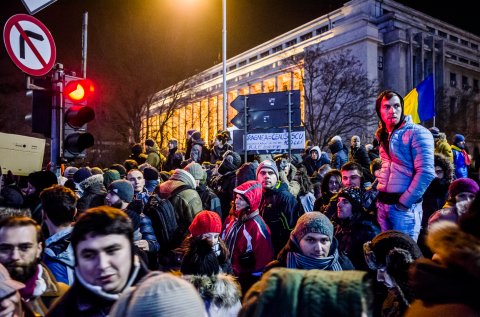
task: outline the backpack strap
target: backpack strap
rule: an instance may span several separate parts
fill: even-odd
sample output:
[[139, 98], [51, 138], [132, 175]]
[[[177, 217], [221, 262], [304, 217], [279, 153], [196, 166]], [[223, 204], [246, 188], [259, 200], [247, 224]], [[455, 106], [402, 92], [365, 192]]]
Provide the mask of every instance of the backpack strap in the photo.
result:
[[172, 191], [168, 198], [169, 200], [172, 196], [173, 197], [179, 193], [183, 191], [188, 189], [192, 189], [192, 187], [186, 184], [178, 186], [175, 190]]

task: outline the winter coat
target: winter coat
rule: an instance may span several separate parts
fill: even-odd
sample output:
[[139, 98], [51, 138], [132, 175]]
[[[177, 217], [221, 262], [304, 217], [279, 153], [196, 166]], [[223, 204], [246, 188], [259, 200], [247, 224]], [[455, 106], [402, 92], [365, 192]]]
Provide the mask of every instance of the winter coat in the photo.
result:
[[304, 160], [303, 161], [304, 166], [306, 167], [308, 176], [312, 176], [314, 172], [318, 170], [322, 165], [326, 164], [330, 164], [331, 162], [326, 153], [321, 151], [319, 147], [317, 146], [313, 146], [309, 151], [309, 153], [314, 150], [318, 152], [319, 153], [319, 157], [317, 160], [313, 160], [310, 155], [306, 156]]
[[365, 261], [363, 246], [365, 242], [370, 241], [378, 234], [380, 233], [380, 228], [374, 216], [365, 212], [361, 212], [361, 214], [354, 218], [350, 219], [337, 219], [335, 222], [335, 231], [334, 235], [339, 243], [339, 251], [349, 258], [356, 270], [361, 270], [368, 271], [368, 267]]
[[163, 163], [162, 170], [165, 171], [171, 171], [175, 169], [180, 168], [181, 163], [184, 159], [184, 157], [183, 153], [177, 151], [177, 148], [174, 148], [170, 149], [167, 157], [164, 164]]
[[391, 133], [388, 146], [388, 152], [384, 147], [383, 141], [380, 147], [380, 155], [382, 164], [379, 175], [377, 188], [379, 192], [396, 193], [401, 194], [399, 201], [401, 204], [409, 208], [415, 203], [420, 201], [425, 191], [432, 181], [436, 176], [434, 168], [434, 146], [432, 134], [429, 130], [420, 125], [412, 123], [411, 116], [407, 115], [402, 125]]
[[329, 143], [328, 145], [329, 149], [332, 154], [331, 162], [331, 166], [332, 168], [340, 170], [343, 165], [348, 161], [348, 156], [347, 151], [345, 151], [343, 143], [340, 139], [337, 139], [333, 138]]
[[432, 251], [440, 256], [442, 264], [436, 263], [428, 259], [418, 259], [410, 272], [410, 282], [415, 291], [416, 299], [407, 310], [405, 317], [429, 316], [480, 316], [480, 304], [478, 297], [480, 290], [480, 240], [476, 237], [461, 230], [456, 224], [449, 222], [444, 222], [437, 225], [429, 231], [427, 242]]
[[452, 145], [453, 161], [455, 168], [455, 175], [457, 179], [460, 178], [464, 178], [468, 177], [468, 173], [469, 161], [468, 155], [465, 150], [463, 150], [454, 145]]
[[365, 298], [370, 299], [370, 294], [366, 272], [356, 271], [339, 271], [333, 272], [321, 270], [300, 270], [280, 268], [276, 268], [263, 275], [260, 281], [253, 285], [244, 297], [242, 309], [238, 317], [251, 316], [334, 316], [351, 317], [370, 316], [372, 312], [365, 312]]
[[[57, 281], [51, 271], [43, 264], [39, 264], [38, 266], [41, 271], [40, 277], [35, 282], [35, 288], [45, 286], [45, 290], [39, 296], [28, 298], [22, 298], [25, 302], [26, 306], [38, 316], [44, 316], [48, 309], [50, 309], [54, 304], [58, 302], [67, 291], [69, 287], [65, 284]], [[41, 279], [44, 282], [40, 282]]]
[[181, 277], [191, 283], [197, 290], [204, 301], [209, 317], [236, 317], [241, 308], [241, 291], [240, 286], [233, 276], [220, 273], [222, 274], [211, 276], [185, 275]]
[[292, 164], [291, 163], [290, 168], [288, 175], [282, 170], [279, 170], [279, 180], [287, 185], [290, 193], [296, 198], [300, 191], [300, 184], [295, 179], [296, 174], [297, 172], [297, 168]]
[[[46, 316], [51, 317], [107, 317], [110, 310], [120, 294], [107, 294], [105, 297], [88, 288], [79, 280], [77, 275], [76, 280], [66, 293], [55, 304], [48, 312]], [[125, 289], [138, 283], [148, 272], [145, 266], [136, 258], [135, 262], [138, 270], [134, 269], [129, 278], [128, 285]]]
[[[189, 173], [181, 169], [177, 169], [167, 181], [159, 185], [159, 194], [160, 198], [169, 198], [176, 212], [176, 218], [178, 226], [178, 234], [184, 239], [189, 233], [188, 228], [196, 214], [203, 209], [202, 202], [198, 194], [195, 189], [195, 181]], [[171, 197], [172, 192], [179, 187], [187, 184], [190, 188], [183, 190]]]
[[214, 191], [217, 195], [220, 200], [222, 212], [222, 221], [224, 221], [228, 215], [230, 211], [232, 202], [234, 198], [233, 190], [236, 184], [236, 170], [231, 170], [233, 171], [229, 171], [222, 175], [219, 175], [214, 182], [214, 187], [212, 187]]
[[446, 139], [440, 139], [435, 142], [435, 153], [443, 154], [445, 156], [451, 161], [449, 162], [453, 162], [453, 154], [451, 145], [450, 145]]
[[222, 161], [224, 153], [230, 150], [233, 151], [233, 146], [227, 143], [221, 148], [217, 146], [213, 146], [210, 152], [210, 163], [214, 164], [218, 161]]
[[146, 162], [147, 163], [154, 167], [158, 170], [161, 170], [162, 165], [165, 160], [165, 158], [160, 152], [157, 144], [155, 142], [154, 145], [148, 148], [146, 152], [147, 155]]
[[352, 161], [357, 163], [361, 165], [364, 169], [369, 170], [370, 168], [370, 159], [366, 150], [364, 146], [360, 144], [360, 147], [356, 148], [355, 147], [351, 147], [349, 159]]
[[68, 285], [72, 285], [74, 281], [74, 267], [75, 263], [74, 256], [74, 252], [70, 242], [70, 238], [73, 227], [71, 226], [58, 232], [46, 239], [45, 244], [45, 248], [43, 254], [43, 262], [50, 270], [55, 277], [57, 281]]
[[222, 217], [222, 213], [221, 204], [219, 197], [216, 195], [214, 191], [204, 184], [199, 183], [201, 184], [195, 188], [200, 197], [202, 202], [203, 208], [203, 209], [213, 211], [217, 213], [220, 217]]
[[79, 186], [83, 192], [82, 197], [78, 199], [77, 206], [78, 213], [81, 213], [90, 208], [101, 206], [105, 204], [105, 198], [107, 194], [106, 188], [103, 183], [103, 175], [97, 174], [98, 175], [93, 175], [87, 178], [79, 184]]
[[265, 189], [262, 198], [259, 210], [262, 217], [270, 229], [272, 236], [272, 241], [275, 253], [276, 254], [284, 247], [289, 238], [291, 230], [293, 230], [300, 215], [300, 208], [295, 198], [288, 190], [288, 186], [282, 182], [278, 182], [274, 188], [270, 189]]

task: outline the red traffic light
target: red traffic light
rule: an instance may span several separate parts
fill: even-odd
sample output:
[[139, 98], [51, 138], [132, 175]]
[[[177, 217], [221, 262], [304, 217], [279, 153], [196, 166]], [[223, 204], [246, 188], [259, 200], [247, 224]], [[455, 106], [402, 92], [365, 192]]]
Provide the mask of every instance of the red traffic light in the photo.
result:
[[86, 79], [79, 80], [73, 80], [68, 82], [65, 86], [64, 91], [64, 95], [73, 102], [77, 102], [76, 103], [85, 101], [90, 98], [93, 94], [95, 89], [93, 84], [90, 80]]

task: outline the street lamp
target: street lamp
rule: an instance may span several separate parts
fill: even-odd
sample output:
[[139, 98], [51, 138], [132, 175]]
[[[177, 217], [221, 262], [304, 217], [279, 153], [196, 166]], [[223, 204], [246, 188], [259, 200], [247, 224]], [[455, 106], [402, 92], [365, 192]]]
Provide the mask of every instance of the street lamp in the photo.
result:
[[226, 15], [226, 0], [222, 0], [223, 27], [222, 28], [222, 53], [223, 73], [222, 71], [223, 77], [223, 130], [226, 130], [227, 126], [227, 91], [226, 68]]

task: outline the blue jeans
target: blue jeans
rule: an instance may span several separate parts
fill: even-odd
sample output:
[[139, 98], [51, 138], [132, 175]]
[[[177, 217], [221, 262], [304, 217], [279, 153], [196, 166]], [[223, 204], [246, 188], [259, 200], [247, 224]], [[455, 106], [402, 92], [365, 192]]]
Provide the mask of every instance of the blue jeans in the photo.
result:
[[421, 203], [413, 204], [407, 212], [399, 209], [394, 205], [388, 205], [377, 201], [377, 219], [382, 231], [391, 230], [398, 230], [410, 236], [415, 241], [417, 241], [420, 231], [423, 212], [422, 205]]

